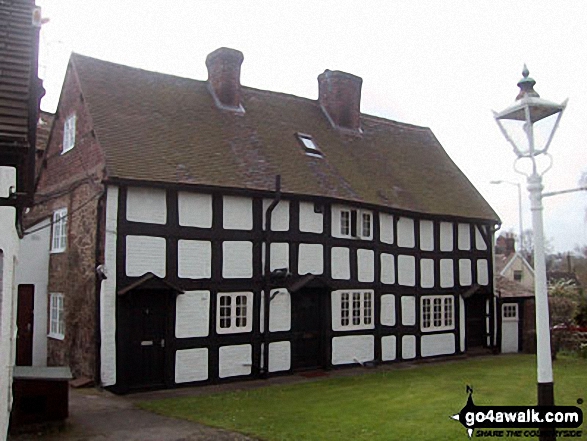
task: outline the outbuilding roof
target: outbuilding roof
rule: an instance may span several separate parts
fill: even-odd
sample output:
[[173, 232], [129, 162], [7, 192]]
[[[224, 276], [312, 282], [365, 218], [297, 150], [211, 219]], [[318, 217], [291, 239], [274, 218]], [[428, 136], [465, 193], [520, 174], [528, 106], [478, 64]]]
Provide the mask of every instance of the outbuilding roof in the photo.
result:
[[[241, 102], [245, 112], [232, 112], [217, 106], [206, 82], [143, 70], [74, 54], [71, 61], [92, 119], [97, 138], [104, 151], [108, 177], [153, 182], [199, 184], [224, 187], [260, 190], [274, 190], [275, 175], [281, 175], [282, 193], [330, 197], [429, 214], [447, 215], [499, 222], [498, 216], [446, 153], [430, 129], [363, 114], [360, 118], [361, 132], [353, 133], [333, 127], [318, 101], [285, 94], [242, 87]], [[307, 154], [298, 133], [310, 135], [322, 155]]]

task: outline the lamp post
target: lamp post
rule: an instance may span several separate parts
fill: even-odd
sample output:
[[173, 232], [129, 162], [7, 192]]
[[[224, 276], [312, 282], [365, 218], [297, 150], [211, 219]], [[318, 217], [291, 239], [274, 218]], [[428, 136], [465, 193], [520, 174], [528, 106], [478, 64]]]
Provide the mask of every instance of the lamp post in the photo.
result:
[[492, 180], [489, 184], [508, 184], [516, 186], [518, 191], [518, 205], [519, 227], [519, 252], [522, 252], [523, 248], [523, 230], [522, 207], [521, 185], [522, 184], [505, 180]]
[[[554, 393], [550, 341], [549, 314], [543, 232], [542, 177], [552, 165], [552, 158], [547, 152], [567, 103], [558, 104], [542, 99], [534, 89], [535, 81], [529, 77], [529, 70], [524, 66], [523, 77], [517, 84], [520, 90], [515, 103], [501, 112], [494, 112], [494, 117], [506, 139], [513, 147], [517, 157], [514, 167], [517, 172], [526, 176], [531, 205], [534, 240], [535, 299], [536, 313], [537, 359], [538, 406], [554, 406]], [[517, 169], [518, 161], [529, 160], [531, 167], [529, 173]], [[542, 154], [550, 160], [546, 169], [540, 170], [537, 160]], [[554, 434], [541, 434], [540, 440], [554, 440]]]

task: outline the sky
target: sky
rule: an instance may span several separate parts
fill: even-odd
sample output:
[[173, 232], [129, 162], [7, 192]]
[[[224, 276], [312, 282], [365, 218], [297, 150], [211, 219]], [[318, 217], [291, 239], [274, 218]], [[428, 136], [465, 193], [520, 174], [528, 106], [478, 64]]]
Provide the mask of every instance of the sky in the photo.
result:
[[[532, 222], [525, 176], [514, 172], [515, 155], [496, 124], [491, 111], [500, 111], [514, 103], [525, 63], [536, 82], [535, 90], [544, 98], [557, 103], [570, 99], [551, 145], [552, 167], [544, 176], [545, 192], [576, 188], [582, 172], [587, 172], [587, 64], [584, 60], [587, 49], [587, 7], [583, 0], [550, 1], [390, 0], [351, 1], [347, 0], [296, 1], [188, 0], [36, 0], [48, 21], [41, 30], [39, 72], [47, 92], [41, 104], [42, 110], [55, 111], [69, 55], [74, 52], [135, 67], [201, 80], [208, 78], [204, 60], [209, 53], [222, 46], [240, 50], [245, 55], [240, 77], [242, 85], [317, 99], [318, 90], [317, 76], [326, 69], [349, 72], [363, 78], [361, 112], [431, 128], [449, 155], [501, 217], [501, 232], [518, 232], [518, 189], [512, 184], [489, 184], [498, 179], [521, 185], [523, 228], [530, 228]], [[564, 252], [587, 244], [587, 191], [544, 198], [544, 229], [553, 251]]]

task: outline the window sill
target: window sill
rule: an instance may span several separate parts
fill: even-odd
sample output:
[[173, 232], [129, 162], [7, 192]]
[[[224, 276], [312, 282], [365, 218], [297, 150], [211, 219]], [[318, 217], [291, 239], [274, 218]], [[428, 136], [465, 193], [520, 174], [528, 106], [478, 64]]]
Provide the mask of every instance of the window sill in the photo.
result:
[[441, 332], [446, 331], [454, 331], [455, 327], [453, 326], [449, 327], [443, 327], [427, 328], [423, 328], [421, 331], [421, 332], [426, 333]]
[[64, 335], [62, 334], [54, 334], [50, 333], [46, 336], [49, 338], [55, 339], [58, 340], [64, 340]]
[[52, 249], [50, 250], [50, 254], [56, 254], [63, 253], [67, 250], [64, 248], [62, 249]]

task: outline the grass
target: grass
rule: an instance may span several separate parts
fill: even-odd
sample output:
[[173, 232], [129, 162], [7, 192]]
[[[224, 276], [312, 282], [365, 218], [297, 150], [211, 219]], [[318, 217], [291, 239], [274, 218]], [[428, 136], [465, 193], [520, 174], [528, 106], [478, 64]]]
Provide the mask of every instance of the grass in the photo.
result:
[[[467, 437], [464, 427], [448, 417], [459, 412], [466, 402], [466, 385], [473, 385], [475, 405], [536, 405], [536, 374], [535, 355], [511, 355], [453, 361], [407, 368], [400, 368], [349, 377], [332, 378], [283, 386], [274, 386], [245, 391], [150, 401], [138, 403], [142, 408], [162, 414], [239, 432], [264, 440], [453, 440], [466, 441]], [[576, 405], [579, 398], [587, 399], [587, 360], [565, 356], [554, 363], [555, 387], [555, 402], [560, 405]], [[583, 423], [583, 438], [570, 438], [587, 440], [587, 428]], [[586, 415], [587, 404], [579, 406]], [[511, 437], [507, 439], [532, 439]]]

